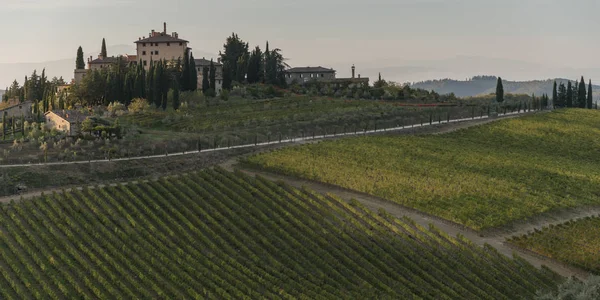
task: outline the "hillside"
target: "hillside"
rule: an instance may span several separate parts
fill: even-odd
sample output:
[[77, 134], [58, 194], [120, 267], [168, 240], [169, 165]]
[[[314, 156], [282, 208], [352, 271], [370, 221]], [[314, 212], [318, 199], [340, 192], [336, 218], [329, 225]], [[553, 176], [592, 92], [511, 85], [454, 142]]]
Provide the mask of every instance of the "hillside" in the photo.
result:
[[296, 299], [532, 299], [538, 290], [554, 290], [563, 279], [546, 268], [536, 269], [519, 258], [509, 259], [488, 246], [481, 248], [462, 238], [452, 238], [434, 228], [425, 229], [406, 219], [397, 219], [382, 211], [376, 214], [355, 202], [350, 204], [331, 196], [325, 196], [260, 179], [218, 169], [142, 183], [53, 194], [0, 207], [0, 292], [2, 299], [122, 299]]
[[519, 118], [502, 120], [484, 125], [441, 135], [403, 136], [390, 135], [357, 137], [284, 148], [246, 158], [249, 164], [271, 171], [323, 182], [377, 196], [466, 226], [476, 230], [483, 230], [501, 227], [538, 215], [563, 209], [600, 204], [600, 158], [597, 154], [600, 144], [600, 132], [596, 130], [600, 114], [599, 110], [565, 109]]
[[[411, 86], [415, 88], [419, 88], [427, 90], [433, 90], [441, 94], [453, 93], [459, 97], [467, 97], [495, 93], [497, 81], [497, 77], [493, 76], [477, 76], [465, 81], [451, 79], [431, 80], [414, 83]], [[547, 94], [551, 96], [554, 80], [558, 84], [562, 82], [567, 84], [568, 79], [559, 78], [555, 79], [540, 80], [526, 81], [513, 81], [503, 80], [503, 84], [505, 93], [517, 94], [538, 95]], [[600, 85], [593, 85], [594, 96], [600, 96]]]

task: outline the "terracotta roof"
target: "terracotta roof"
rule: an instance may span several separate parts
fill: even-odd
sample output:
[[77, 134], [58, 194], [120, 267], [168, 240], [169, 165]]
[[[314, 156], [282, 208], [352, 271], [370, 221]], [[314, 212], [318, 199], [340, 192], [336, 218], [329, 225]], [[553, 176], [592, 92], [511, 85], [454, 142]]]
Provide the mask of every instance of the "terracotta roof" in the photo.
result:
[[187, 43], [189, 41], [183, 39], [175, 38], [170, 35], [166, 34], [167, 35], [162, 34], [156, 36], [143, 39], [133, 42], [137, 44], [142, 43], [156, 43], [177, 42], [183, 42]]
[[57, 110], [53, 111], [49, 111], [44, 114], [46, 115], [50, 113], [53, 113], [69, 122], [81, 122], [87, 118], [88, 116], [78, 111], [74, 110]]
[[319, 66], [317, 67], [297, 67], [286, 70], [287, 73], [314, 73], [318, 72], [325, 73], [333, 73], [337, 72], [333, 69], [330, 69]]
[[[210, 66], [210, 60], [208, 60], [203, 58], [201, 59], [194, 59], [196, 66]], [[222, 64], [217, 62], [218, 61], [213, 61], [215, 67], [216, 66], [222, 66]]]
[[114, 57], [108, 57], [100, 59], [100, 58], [95, 59], [87, 63], [92, 64], [108, 64], [117, 63], [118, 58], [113, 56]]

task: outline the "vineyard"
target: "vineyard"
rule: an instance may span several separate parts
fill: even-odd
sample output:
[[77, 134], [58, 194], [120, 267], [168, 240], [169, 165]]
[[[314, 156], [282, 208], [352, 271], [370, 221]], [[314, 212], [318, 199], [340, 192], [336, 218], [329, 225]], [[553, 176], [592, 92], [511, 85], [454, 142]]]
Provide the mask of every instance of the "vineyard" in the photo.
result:
[[397, 219], [384, 212], [374, 213], [356, 203], [347, 203], [333, 196], [324, 196], [282, 184], [216, 169], [143, 183], [65, 192], [0, 206], [0, 298], [5, 299], [136, 299], [185, 299], [202, 298], [225, 299], [297, 298], [309, 299], [380, 298], [407, 299], [531, 299], [538, 290], [552, 291], [564, 280], [546, 268], [536, 269], [520, 258], [510, 259], [498, 253], [491, 246], [479, 247], [462, 238], [452, 238], [434, 228], [424, 229], [407, 219]]
[[184, 133], [194, 133], [205, 147], [214, 147], [216, 143], [223, 145], [228, 143], [234, 145], [248, 143], [272, 141], [279, 138], [297, 137], [369, 130], [441, 121], [445, 120], [487, 115], [487, 107], [481, 106], [408, 107], [398, 103], [362, 100], [347, 100], [319, 97], [297, 96], [293, 97], [265, 100], [234, 100], [212, 104], [208, 103], [180, 112], [172, 112], [156, 111], [127, 115], [122, 118], [125, 123], [160, 132], [177, 133], [180, 139]]
[[509, 240], [510, 243], [548, 257], [554, 258], [560, 261], [577, 266], [590, 271], [596, 274], [600, 274], [600, 216], [598, 217], [589, 217], [553, 226], [546, 227], [541, 230], [537, 230], [531, 234], [515, 237]]
[[479, 230], [501, 226], [542, 213], [564, 208], [600, 204], [600, 158], [597, 154], [600, 144], [600, 111], [572, 109], [514, 119], [504, 120], [442, 135], [402, 136], [374, 136], [342, 139], [281, 149], [248, 158], [244, 162], [250, 166], [332, 184], [378, 196], [452, 221]]

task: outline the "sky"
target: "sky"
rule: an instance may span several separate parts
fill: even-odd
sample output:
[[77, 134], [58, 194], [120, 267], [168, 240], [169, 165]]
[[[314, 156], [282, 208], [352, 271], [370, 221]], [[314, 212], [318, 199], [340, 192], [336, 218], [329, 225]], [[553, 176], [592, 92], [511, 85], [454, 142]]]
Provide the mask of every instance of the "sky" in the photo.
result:
[[[226, 0], [217, 1], [189, 0], [0, 0], [0, 27], [4, 28], [0, 49], [0, 64], [50, 61], [75, 57], [77, 47], [81, 45], [88, 56], [99, 53], [102, 38], [106, 38], [108, 45], [131, 45], [138, 37], [147, 36], [151, 29], [162, 31], [163, 22], [167, 22], [167, 32], [177, 31], [196, 52], [217, 54], [229, 34], [235, 32], [252, 47], [270, 42], [271, 47], [279, 47], [291, 66], [332, 66], [338, 68], [338, 76], [349, 76], [351, 63], [371, 75], [379, 68], [393, 72], [399, 81], [417, 80], [419, 76], [441, 76], [462, 78], [472, 71], [514, 78], [532, 76], [548, 78], [559, 75], [566, 69], [600, 68], [600, 62], [596, 62], [596, 53], [600, 53], [600, 40], [597, 36], [600, 20], [597, 13], [600, 6], [600, 0], [557, 1], [553, 0], [364, 0]], [[507, 62], [537, 69], [525, 71], [501, 69]], [[466, 64], [490, 64], [485, 71], [474, 65], [461, 66], [464, 57], [484, 59], [485, 63], [477, 59], [468, 59]], [[438, 62], [442, 63], [454, 59], [456, 67], [451, 64], [441, 71], [432, 67]], [[418, 76], [406, 71], [406, 67], [428, 69]]]

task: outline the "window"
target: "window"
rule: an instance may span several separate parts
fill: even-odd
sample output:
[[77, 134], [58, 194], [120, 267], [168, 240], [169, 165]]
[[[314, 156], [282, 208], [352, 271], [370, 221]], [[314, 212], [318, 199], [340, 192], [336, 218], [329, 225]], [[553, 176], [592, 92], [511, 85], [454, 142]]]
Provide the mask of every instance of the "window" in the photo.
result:
[[299, 75], [300, 78], [303, 78], [303, 74], [301, 72]]
[[170, 46], [170, 44], [171, 43], [167, 42], [167, 46]]
[[146, 43], [142, 43], [142, 46], [145, 47], [146, 47]]
[[146, 51], [142, 51], [142, 55], [146, 55]]
[[181, 42], [180, 41], [179, 46], [182, 46], [184, 44]]
[[159, 51], [157, 49], [155, 52], [155, 55], [158, 55], [159, 53]]
[[144, 67], [145, 66], [147, 66], [147, 62], [145, 59], [143, 62]]
[[319, 77], [322, 77], [323, 79], [324, 75], [325, 74], [320, 74], [321, 76]]

